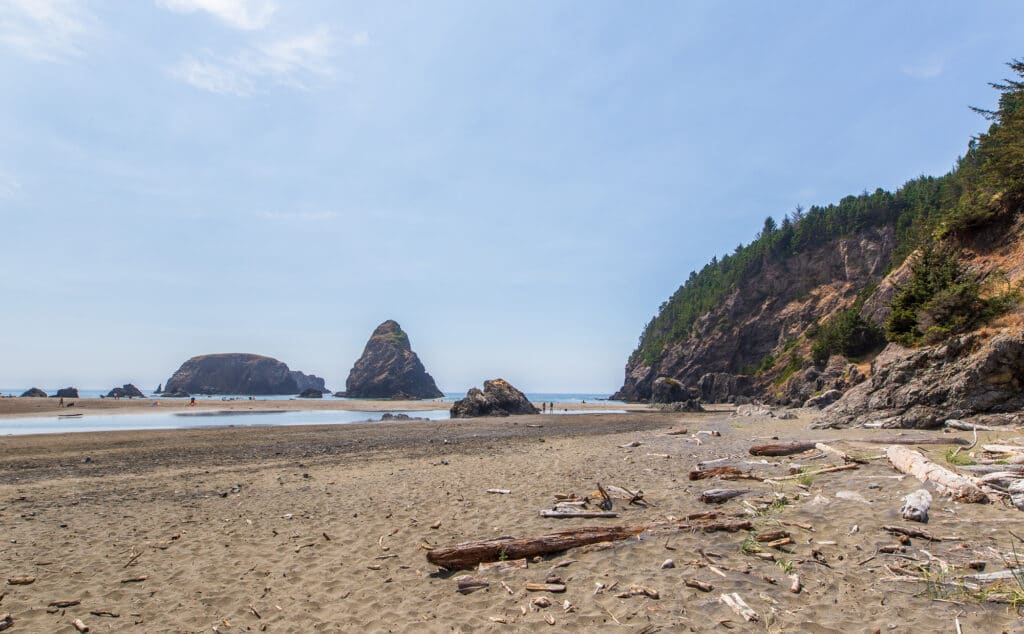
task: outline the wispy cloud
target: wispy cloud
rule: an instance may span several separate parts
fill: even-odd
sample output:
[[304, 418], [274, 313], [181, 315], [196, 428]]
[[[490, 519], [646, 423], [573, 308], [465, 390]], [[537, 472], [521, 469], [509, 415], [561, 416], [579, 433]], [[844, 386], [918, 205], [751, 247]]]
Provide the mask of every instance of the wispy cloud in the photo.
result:
[[201, 59], [189, 55], [170, 69], [171, 74], [197, 88], [218, 94], [244, 96], [253, 94], [266, 82], [307, 90], [312, 88], [316, 82], [331, 76], [334, 72], [335, 42], [330, 32], [325, 26], [300, 35], [282, 37], [249, 46], [227, 57], [222, 57], [208, 53]]
[[57, 62], [81, 55], [83, 40], [87, 39], [97, 28], [98, 22], [80, 0], [0, 0], [0, 44], [27, 58], [40, 61]]
[[933, 56], [919, 63], [909, 64], [903, 65], [900, 69], [902, 73], [908, 76], [919, 79], [931, 79], [942, 75], [946, 69], [946, 60], [937, 56]]
[[267, 27], [277, 10], [276, 4], [270, 0], [157, 0], [158, 5], [175, 12], [184, 13], [205, 12], [217, 18], [230, 27], [242, 30], [259, 30]]
[[10, 199], [15, 197], [17, 193], [21, 188], [20, 182], [12, 175], [6, 172], [0, 171], [0, 200], [5, 199]]
[[260, 212], [256, 212], [256, 216], [267, 220], [295, 222], [318, 222], [332, 220], [340, 216], [337, 212], [333, 211], [297, 212], [279, 212], [264, 211]]

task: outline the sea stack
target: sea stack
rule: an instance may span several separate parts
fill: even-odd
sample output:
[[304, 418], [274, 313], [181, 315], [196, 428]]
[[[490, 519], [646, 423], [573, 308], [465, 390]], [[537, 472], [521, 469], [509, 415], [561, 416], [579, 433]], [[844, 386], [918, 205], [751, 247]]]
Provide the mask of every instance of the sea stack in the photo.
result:
[[30, 397], [47, 397], [46, 392], [36, 387], [34, 387], [21, 394], [21, 398]]
[[438, 398], [443, 396], [431, 375], [427, 373], [416, 353], [412, 351], [408, 336], [395, 320], [387, 320], [376, 328], [365, 347], [362, 355], [353, 366], [346, 382], [346, 391], [340, 395], [352, 398], [409, 399], [423, 399]]
[[176, 393], [199, 394], [279, 395], [296, 394], [310, 388], [326, 392], [324, 379], [292, 370], [284, 363], [276, 359], [260, 355], [243, 353], [225, 353], [196, 356], [186, 361], [164, 385], [164, 396]]
[[454, 403], [450, 410], [451, 418], [466, 418], [490, 416], [506, 416], [520, 414], [536, 414], [540, 413], [522, 392], [503, 379], [485, 380], [483, 392], [475, 387], [470, 389], [465, 398]]
[[106, 395], [107, 398], [145, 398], [145, 395], [137, 387], [130, 383], [119, 387], [112, 388]]

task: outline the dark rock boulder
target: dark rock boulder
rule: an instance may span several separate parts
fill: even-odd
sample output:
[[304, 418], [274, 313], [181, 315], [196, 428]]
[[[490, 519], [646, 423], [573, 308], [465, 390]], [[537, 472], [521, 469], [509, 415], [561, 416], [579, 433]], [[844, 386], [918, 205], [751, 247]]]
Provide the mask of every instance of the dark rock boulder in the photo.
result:
[[163, 392], [163, 388], [162, 384], [158, 384], [158, 386], [153, 392], [153, 394], [160, 394]]
[[484, 382], [484, 390], [482, 391], [474, 387], [469, 390], [465, 398], [454, 403], [450, 410], [451, 418], [465, 418], [489, 416], [504, 416], [520, 414], [536, 414], [540, 413], [526, 397], [522, 392], [503, 379], [500, 378]]
[[67, 387], [58, 390], [53, 396], [55, 398], [78, 398], [79, 394], [77, 388], [71, 387]]
[[388, 320], [377, 327], [366, 344], [362, 355], [353, 366], [346, 381], [346, 389], [343, 395], [352, 398], [416, 399], [438, 398], [443, 396], [433, 379], [426, 371], [418, 356], [412, 350], [408, 336], [394, 320]]
[[300, 398], [323, 398], [324, 391], [319, 390], [312, 388], [307, 388], [297, 395]]
[[987, 339], [973, 333], [953, 338], [939, 345], [909, 350], [892, 343], [872, 361], [872, 377], [846, 392], [841, 399], [825, 409], [815, 427], [844, 427], [876, 422], [885, 427], [920, 428], [938, 428], [949, 418], [964, 419], [983, 414], [999, 414], [1015, 412], [1024, 408], [1024, 333], [1017, 329], [1006, 329]]
[[655, 404], [662, 403], [667, 403], [684, 402], [698, 398], [698, 394], [694, 391], [687, 388], [677, 380], [667, 377], [660, 377], [652, 383], [652, 391], [651, 402]]
[[810, 398], [802, 406], [806, 408], [816, 408], [821, 409], [830, 405], [838, 400], [842, 397], [843, 393], [836, 389], [831, 389]]
[[130, 383], [122, 386], [111, 389], [106, 396], [108, 398], [145, 398], [145, 395], [137, 387]]
[[737, 375], [721, 372], [703, 374], [697, 382], [697, 389], [700, 399], [707, 403], [719, 403], [736, 402], [737, 397], [751, 397], [754, 393], [754, 383], [751, 377], [744, 375]]
[[226, 353], [197, 356], [185, 362], [165, 384], [164, 396], [177, 392], [195, 394], [208, 394], [278, 395], [295, 394], [310, 388], [326, 391], [324, 379], [290, 370], [284, 362], [265, 356], [242, 353]]
[[192, 397], [190, 393], [182, 391], [165, 391], [161, 393], [161, 397], [168, 398], [187, 398]]
[[34, 387], [19, 395], [22, 397], [47, 397], [46, 392], [38, 388]]
[[660, 377], [652, 383], [652, 392], [651, 403], [663, 411], [684, 412], [694, 412], [703, 411], [696, 391], [685, 387], [680, 382], [668, 377]]

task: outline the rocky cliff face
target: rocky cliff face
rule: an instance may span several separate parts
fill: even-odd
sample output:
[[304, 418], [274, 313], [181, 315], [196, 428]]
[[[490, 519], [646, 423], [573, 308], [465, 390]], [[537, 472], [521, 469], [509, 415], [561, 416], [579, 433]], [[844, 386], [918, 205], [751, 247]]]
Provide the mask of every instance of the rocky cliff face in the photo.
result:
[[224, 353], [193, 357], [184, 363], [165, 384], [164, 393], [215, 394], [271, 395], [296, 394], [308, 388], [326, 391], [324, 379], [290, 370], [284, 362], [265, 356], [242, 353]]
[[881, 280], [891, 259], [895, 242], [893, 229], [887, 225], [870, 229], [854, 236], [835, 240], [823, 247], [793, 256], [780, 262], [766, 262], [751, 280], [729, 291], [722, 302], [698, 319], [690, 336], [681, 341], [668, 344], [650, 364], [637, 355], [627, 365], [624, 385], [614, 397], [631, 401], [650, 401], [654, 382], [660, 377], [671, 377], [690, 387], [698, 387], [703, 400], [722, 402], [730, 397], [764, 394], [766, 388], [747, 375], [770, 355], [782, 352], [788, 342], [795, 340], [828, 316], [851, 305], [862, 288]]
[[875, 422], [887, 427], [935, 428], [949, 419], [960, 419], [980, 415], [1013, 412], [1024, 408], [1024, 333], [1018, 328], [1008, 328], [989, 338], [974, 333], [954, 338], [940, 345], [911, 350], [892, 343], [872, 362], [872, 378], [849, 390], [835, 403], [825, 409], [817, 427], [841, 427]]
[[388, 320], [377, 327], [366, 344], [363, 354], [356, 362], [350, 372], [346, 384], [346, 390], [342, 395], [353, 398], [426, 399], [443, 397], [443, 393], [438, 388], [431, 375], [427, 373], [416, 353], [412, 351], [408, 336], [394, 320]]

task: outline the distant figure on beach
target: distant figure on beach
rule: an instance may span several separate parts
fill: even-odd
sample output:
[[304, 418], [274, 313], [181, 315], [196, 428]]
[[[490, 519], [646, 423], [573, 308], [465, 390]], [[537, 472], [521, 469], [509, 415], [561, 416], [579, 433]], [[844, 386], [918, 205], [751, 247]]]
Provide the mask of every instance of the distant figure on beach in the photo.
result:
[[62, 396], [59, 401], [58, 407], [64, 407], [64, 399]]
[[196, 401], [195, 397], [191, 397], [190, 400], [189, 406], [194, 406], [196, 405]]

